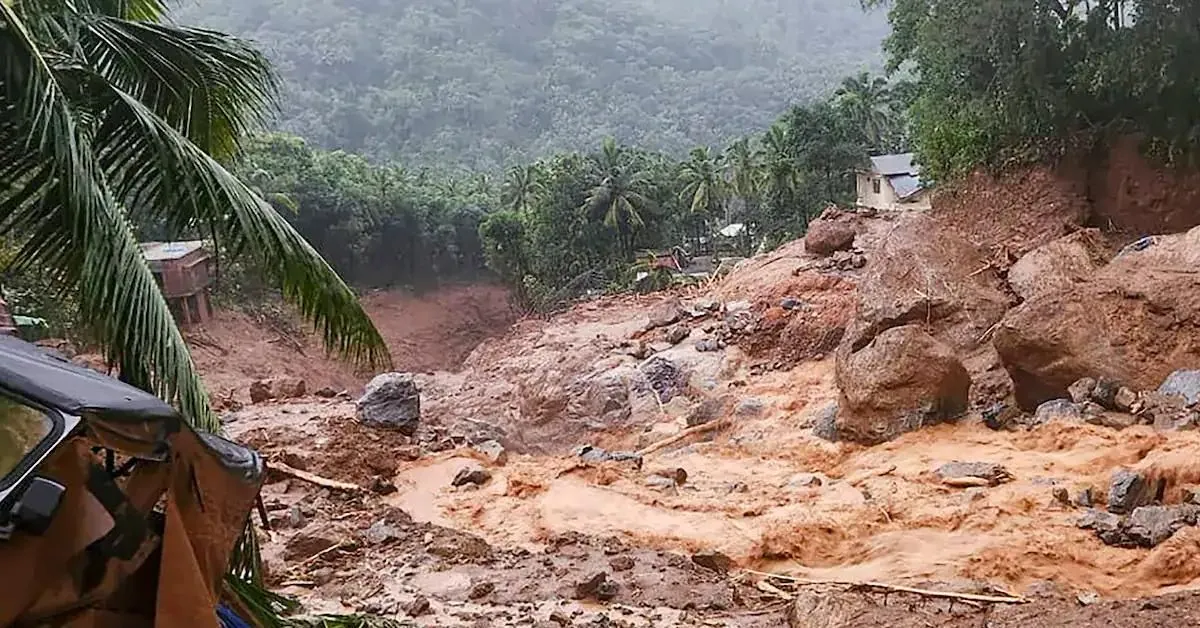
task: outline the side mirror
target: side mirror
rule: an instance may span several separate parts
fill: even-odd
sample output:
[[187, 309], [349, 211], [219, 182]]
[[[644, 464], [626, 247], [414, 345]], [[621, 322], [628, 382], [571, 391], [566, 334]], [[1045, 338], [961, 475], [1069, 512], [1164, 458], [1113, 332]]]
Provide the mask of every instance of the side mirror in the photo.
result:
[[30, 480], [9, 514], [9, 519], [16, 528], [34, 535], [42, 535], [49, 527], [66, 491], [66, 486], [43, 476], [33, 476]]

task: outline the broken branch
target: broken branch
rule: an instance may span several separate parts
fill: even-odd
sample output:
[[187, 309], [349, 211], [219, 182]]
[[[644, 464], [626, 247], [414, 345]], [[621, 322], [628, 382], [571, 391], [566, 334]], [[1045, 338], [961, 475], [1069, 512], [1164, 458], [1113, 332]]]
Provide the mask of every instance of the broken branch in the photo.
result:
[[756, 575], [783, 580], [802, 585], [831, 585], [880, 590], [881, 591], [907, 593], [927, 597], [961, 600], [984, 603], [1007, 604], [1023, 604], [1029, 602], [1024, 598], [1013, 596], [997, 596], [930, 590], [876, 582], [859, 582], [832, 580], [815, 580], [746, 569], [746, 572]]
[[269, 468], [284, 474], [321, 487], [350, 492], [364, 492], [366, 489], [356, 484], [338, 481], [322, 477], [308, 472], [293, 468], [282, 462], [273, 462], [269, 464]]
[[715, 430], [724, 426], [728, 423], [728, 419], [719, 419], [708, 423], [688, 428], [672, 436], [652, 444], [636, 452], [635, 455], [641, 456], [645, 456], [658, 451], [688, 438], [694, 435]]

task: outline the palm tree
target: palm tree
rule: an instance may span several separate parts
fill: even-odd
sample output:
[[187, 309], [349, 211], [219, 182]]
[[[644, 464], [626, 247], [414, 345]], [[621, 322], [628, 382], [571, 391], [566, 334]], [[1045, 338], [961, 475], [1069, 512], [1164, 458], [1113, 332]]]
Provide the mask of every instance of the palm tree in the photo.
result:
[[886, 80], [881, 77], [872, 77], [867, 71], [857, 75], [845, 78], [842, 84], [835, 93], [834, 100], [837, 105], [862, 134], [870, 148], [874, 150], [885, 150], [896, 125], [892, 95]]
[[501, 190], [501, 204], [504, 209], [520, 213], [526, 213], [544, 191], [540, 168], [536, 163], [524, 166], [515, 166], [509, 169]]
[[797, 165], [791, 153], [785, 123], [777, 122], [769, 128], [763, 137], [759, 147], [757, 158], [762, 170], [761, 190], [770, 201], [777, 205], [785, 204], [795, 195], [799, 181], [799, 175]]
[[680, 200], [687, 204], [693, 214], [708, 216], [725, 209], [728, 190], [725, 181], [721, 175], [720, 165], [708, 147], [699, 147], [692, 150], [688, 160], [680, 165], [680, 175], [683, 186], [680, 192]]
[[645, 193], [649, 183], [645, 173], [640, 170], [624, 149], [617, 145], [614, 139], [610, 137], [603, 141], [600, 152], [592, 158], [592, 177], [596, 183], [588, 192], [587, 197], [581, 209], [591, 217], [602, 217], [605, 225], [616, 230], [621, 251], [626, 260], [633, 260], [633, 237], [637, 230], [645, 225], [642, 214], [651, 204]]
[[38, 265], [54, 270], [58, 288], [75, 292], [87, 327], [124, 380], [176, 403], [187, 418], [203, 430], [219, 427], [181, 334], [138, 246], [133, 224], [162, 223], [173, 233], [206, 236], [221, 250], [250, 252], [298, 310], [319, 329], [328, 348], [361, 365], [382, 366], [391, 361], [380, 335], [347, 286], [305, 240], [266, 202], [223, 167], [239, 155], [242, 137], [260, 125], [263, 113], [273, 101], [277, 81], [262, 55], [243, 42], [219, 33], [177, 26], [166, 21], [162, 0], [0, 0], [0, 191], [0, 236], [21, 243], [15, 266]]
[[762, 193], [762, 164], [759, 158], [760, 156], [750, 138], [744, 137], [732, 143], [727, 149], [723, 157], [727, 188], [731, 196], [741, 199], [746, 216], [751, 219], [757, 214], [757, 207]]

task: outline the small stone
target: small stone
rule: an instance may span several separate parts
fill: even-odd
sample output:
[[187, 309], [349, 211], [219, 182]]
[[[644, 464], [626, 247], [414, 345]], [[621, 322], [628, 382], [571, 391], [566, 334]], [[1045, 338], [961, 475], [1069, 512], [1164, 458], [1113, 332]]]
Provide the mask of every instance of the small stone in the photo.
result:
[[572, 618], [564, 612], [559, 610], [551, 611], [549, 618], [549, 621], [560, 626], [570, 626], [572, 623]]
[[1053, 421], [1076, 422], [1083, 420], [1083, 413], [1078, 405], [1067, 399], [1055, 399], [1043, 403], [1036, 409], [1033, 421], [1034, 425], [1042, 425]]
[[836, 442], [838, 439], [837, 418], [839, 407], [838, 402], [831, 402], [818, 412], [813, 424], [813, 434], [818, 438], [831, 442]]
[[1085, 420], [1088, 424], [1096, 425], [1117, 430], [1122, 430], [1137, 424], [1137, 418], [1130, 414], [1120, 413], [1102, 412], [1100, 413], [1087, 416]]
[[609, 601], [615, 598], [619, 592], [619, 587], [618, 583], [612, 580], [606, 580], [598, 585], [595, 595], [596, 599], [600, 601]]
[[468, 595], [469, 599], [474, 600], [478, 600], [486, 597], [492, 594], [496, 588], [494, 583], [485, 581], [475, 584], [471, 589]]
[[822, 478], [814, 474], [808, 473], [802, 473], [793, 477], [789, 483], [789, 486], [805, 488], [810, 487], [819, 487], [823, 485], [823, 481]]
[[761, 416], [765, 410], [765, 405], [761, 399], [754, 397], [750, 397], [739, 400], [734, 408], [734, 414], [739, 417], [750, 418]]
[[1097, 593], [1089, 591], [1078, 593], [1076, 597], [1078, 603], [1082, 606], [1089, 606], [1095, 604], [1100, 601], [1100, 597]]
[[1103, 407], [1109, 409], [1115, 409], [1115, 397], [1121, 386], [1117, 382], [1104, 378], [1099, 378], [1096, 383], [1091, 395], [1091, 400]]
[[609, 563], [614, 572], [630, 571], [635, 566], [635, 562], [633, 558], [627, 555], [621, 555], [610, 559]]
[[579, 599], [586, 599], [591, 598], [600, 599], [599, 596], [602, 585], [609, 581], [607, 572], [600, 571], [593, 574], [576, 585], [575, 590], [576, 597]]
[[323, 398], [333, 398], [338, 395], [338, 391], [331, 387], [327, 386], [319, 389], [314, 392], [315, 396]]
[[1075, 403], [1083, 403], [1090, 400], [1098, 382], [1094, 378], [1086, 377], [1078, 380], [1068, 387], [1068, 393], [1071, 399]]
[[461, 469], [456, 475], [452, 481], [452, 486], [459, 487], [470, 484], [471, 485], [481, 486], [487, 483], [491, 478], [491, 473], [485, 469], [475, 466], [469, 466]]
[[1131, 412], [1133, 407], [1138, 402], [1138, 396], [1136, 392], [1129, 388], [1123, 386], [1119, 388], [1114, 396], [1114, 408], [1122, 412]]
[[407, 615], [411, 617], [419, 617], [428, 614], [431, 610], [431, 605], [429, 600], [422, 596], [418, 596], [411, 602], [405, 606], [404, 610]]
[[396, 527], [391, 525], [382, 519], [372, 524], [363, 535], [365, 540], [369, 543], [377, 545], [401, 538], [403, 533]]
[[249, 387], [249, 395], [251, 402], [256, 404], [264, 402], [272, 398], [272, 393], [270, 383], [264, 380], [254, 380]]
[[289, 528], [296, 529], [303, 529], [307, 524], [307, 520], [301, 509], [300, 505], [296, 504], [289, 507], [286, 521]]
[[680, 325], [672, 327], [667, 331], [666, 340], [673, 345], [678, 344], [688, 338], [691, 332], [686, 326]]
[[666, 477], [655, 475], [650, 475], [645, 480], [645, 485], [649, 487], [662, 491], [675, 493], [679, 487], [673, 478]]
[[1094, 493], [1094, 489], [1091, 487], [1084, 487], [1078, 491], [1073, 502], [1078, 506], [1088, 508], [1092, 508], [1095, 502]]
[[1122, 521], [1120, 516], [1096, 509], [1089, 509], [1077, 522], [1077, 527], [1092, 531], [1105, 543], [1111, 545], [1122, 545], [1124, 537], [1121, 526]]
[[391, 481], [379, 476], [375, 476], [372, 481], [370, 489], [377, 494], [382, 495], [387, 495], [395, 493], [398, 489]]
[[419, 447], [414, 445], [399, 447], [396, 451], [396, 457], [401, 460], [408, 461], [415, 461], [421, 458], [422, 453]]
[[782, 298], [779, 304], [782, 309], [791, 310], [801, 309], [804, 305], [802, 301], [794, 297], [789, 297]]
[[705, 337], [696, 341], [695, 346], [696, 351], [701, 352], [715, 352], [721, 349], [720, 341], [718, 339], [710, 337]]
[[335, 575], [335, 571], [331, 568], [327, 567], [322, 567], [311, 572], [310, 577], [316, 586], [322, 586], [332, 581]]
[[705, 551], [697, 553], [692, 556], [692, 562], [701, 567], [720, 573], [726, 573], [733, 567], [733, 561], [727, 556], [722, 553], [715, 551]]
[[503, 466], [507, 464], [508, 458], [508, 452], [500, 442], [493, 439], [476, 444], [473, 448], [480, 453], [492, 464], [499, 466]]
[[1071, 501], [1069, 492], [1066, 487], [1054, 487], [1052, 490], [1052, 495], [1055, 502], [1065, 506], [1071, 506]]
[[1187, 504], [1200, 505], [1200, 486], [1194, 485], [1188, 485], [1180, 488], [1182, 503]]
[[1123, 514], [1132, 512], [1135, 508], [1149, 503], [1155, 499], [1155, 492], [1144, 477], [1139, 473], [1130, 470], [1120, 469], [1113, 473], [1108, 494], [1108, 509], [1110, 513]]

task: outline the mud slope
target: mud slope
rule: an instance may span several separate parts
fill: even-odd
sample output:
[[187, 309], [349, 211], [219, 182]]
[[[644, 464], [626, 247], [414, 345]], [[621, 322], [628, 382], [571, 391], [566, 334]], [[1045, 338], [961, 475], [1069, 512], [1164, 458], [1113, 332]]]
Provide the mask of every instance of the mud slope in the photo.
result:
[[[418, 295], [395, 291], [378, 291], [363, 297], [362, 304], [384, 337], [397, 368], [410, 371], [457, 370], [468, 354], [485, 338], [503, 332], [516, 318], [505, 289], [490, 285], [467, 285], [449, 287]], [[232, 390], [236, 399], [246, 403], [248, 386], [253, 380], [280, 377], [297, 377], [305, 380], [309, 391], [328, 386], [338, 389], [357, 389], [373, 374], [356, 372], [350, 366], [327, 355], [318, 336], [255, 320], [240, 312], [220, 311], [205, 325], [191, 328], [185, 334], [197, 365], [214, 397], [227, 398]]]

